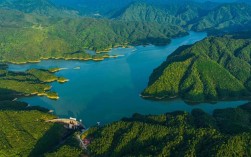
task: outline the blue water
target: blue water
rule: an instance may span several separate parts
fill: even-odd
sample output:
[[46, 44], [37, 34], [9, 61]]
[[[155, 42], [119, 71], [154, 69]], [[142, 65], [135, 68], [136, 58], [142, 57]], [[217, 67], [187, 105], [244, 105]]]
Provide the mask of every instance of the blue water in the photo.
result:
[[[120, 57], [113, 59], [108, 59], [102, 62], [86, 61], [74, 61], [52, 60], [48, 60], [35, 64], [16, 65], [10, 64], [9, 66], [9, 70], [18, 71], [23, 71], [32, 68], [40, 68], [45, 69], [53, 67], [67, 68], [57, 73], [58, 76], [62, 76], [71, 80], [65, 84], [53, 83], [52, 82], [53, 90], [59, 93], [60, 99], [56, 101], [43, 97], [33, 97], [23, 98], [20, 100], [27, 102], [32, 105], [39, 105], [54, 110], [59, 117], [76, 117], [83, 120], [84, 124], [88, 126], [94, 125], [98, 121], [104, 124], [118, 120], [124, 117], [130, 117], [133, 113], [150, 114], [158, 114], [180, 110], [189, 112], [195, 108], [199, 108], [211, 114], [214, 109], [219, 109], [229, 107], [235, 107], [245, 103], [245, 101], [225, 102], [219, 102], [216, 104], [202, 104], [194, 106], [188, 105], [181, 100], [165, 101], [152, 101], [142, 99], [139, 95], [147, 85], [149, 77], [153, 70], [166, 60], [166, 57], [181, 45], [190, 44], [194, 43], [206, 37], [206, 33], [199, 33], [191, 32], [188, 36], [172, 40], [171, 44], [164, 46], [139, 46], [132, 48], [118, 48], [114, 49], [109, 53], [122, 55]], [[76, 67], [80, 67], [80, 69], [73, 69]]]

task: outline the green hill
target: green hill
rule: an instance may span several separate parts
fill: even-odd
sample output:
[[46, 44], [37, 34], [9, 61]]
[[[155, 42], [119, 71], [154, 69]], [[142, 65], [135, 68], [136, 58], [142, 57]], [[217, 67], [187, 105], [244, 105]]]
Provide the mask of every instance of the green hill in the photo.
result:
[[170, 24], [174, 25], [185, 26], [192, 21], [202, 16], [203, 9], [207, 10], [206, 9], [196, 3], [186, 3], [183, 5], [174, 4], [165, 6], [166, 7], [160, 6], [152, 5], [144, 3], [135, 3], [131, 5], [123, 12], [121, 14], [118, 18], [122, 20], [129, 21], [142, 21], [153, 22]]
[[[58, 99], [58, 97], [56, 93], [50, 91], [51, 87], [51, 86], [47, 83], [56, 81], [61, 82], [66, 79], [64, 78], [55, 76], [52, 72], [45, 70], [32, 69], [25, 72], [16, 72], [8, 71], [6, 65], [0, 65], [0, 101], [3, 100], [12, 100], [19, 97], [24, 96], [37, 95], [46, 96], [53, 99]], [[50, 94], [54, 93], [53, 96]]]
[[101, 60], [109, 56], [106, 54], [100, 54], [90, 55], [84, 50], [89, 49], [97, 52], [106, 51], [114, 47], [120, 46], [152, 44], [159, 45], [168, 44], [171, 38], [186, 34], [186, 30], [207, 31], [214, 33], [221, 32], [230, 32], [239, 29], [247, 29], [251, 25], [250, 14], [251, 6], [243, 4], [223, 4], [219, 6], [214, 3], [185, 3], [184, 5], [172, 4], [166, 4], [161, 7], [150, 3], [134, 3], [128, 7], [126, 6], [114, 15], [114, 19], [98, 18], [91, 18], [78, 16], [76, 11], [59, 7], [47, 0], [41, 0], [35, 1], [27, 0], [2, 0], [0, 3], [0, 44], [0, 61], [5, 62], [23, 63], [30, 61], [39, 61], [42, 59], [58, 59]]
[[240, 28], [245, 29], [250, 28], [251, 24], [251, 6], [247, 4], [241, 3], [218, 4], [212, 3], [198, 3], [188, 2], [183, 5], [174, 4], [165, 6], [160, 6], [152, 5], [144, 3], [135, 3], [131, 5], [122, 12], [120, 16], [118, 16], [119, 19], [127, 21], [144, 21], [170, 24], [175, 25], [181, 26], [188, 29], [196, 31], [209, 31], [215, 33], [219, 31], [224, 32], [231, 32], [235, 31]]
[[237, 28], [241, 29], [250, 28], [251, 24], [251, 6], [246, 4], [224, 4], [208, 12], [206, 16], [200, 17], [199, 22], [194, 24], [195, 25], [191, 28], [194, 30], [202, 31], [203, 30], [211, 30], [213, 29], [225, 31], [236, 31]]
[[[85, 52], [85, 49], [89, 49], [97, 51], [106, 51], [113, 47], [120, 46], [144, 44], [166, 44], [170, 42], [170, 38], [186, 34], [186, 31], [180, 27], [155, 23], [139, 22], [125, 22], [102, 19], [82, 18], [67, 18], [51, 22], [42, 17], [32, 16], [37, 20], [26, 20], [29, 16], [21, 12], [20, 15], [24, 20], [20, 20], [17, 15], [18, 22], [13, 16], [13, 23], [6, 23], [6, 25], [2, 26], [0, 30], [1, 35], [0, 40], [0, 53], [1, 55], [0, 60], [7, 62], [15, 62], [17, 63], [31, 61], [38, 61], [41, 59], [55, 58], [68, 59], [73, 59], [88, 60], [96, 57]], [[41, 20], [40, 24], [33, 21]], [[103, 58], [104, 53], [99, 55]], [[25, 27], [20, 27], [21, 23]], [[14, 24], [11, 27], [10, 24]]]
[[233, 108], [218, 110], [214, 111], [213, 115], [210, 115], [198, 109], [193, 110], [191, 114], [184, 112], [177, 112], [160, 115], [153, 115], [145, 116], [136, 114], [131, 118], [125, 118], [120, 121], [110, 124], [100, 128], [93, 128], [89, 130], [87, 138], [92, 139], [92, 143], [88, 146], [91, 156], [95, 156], [99, 157], [104, 156], [169, 156], [173, 157], [182, 156], [196, 156], [207, 157], [212, 156], [219, 157], [240, 156], [238, 157], [251, 156], [250, 142], [251, 138], [251, 129], [250, 125], [251, 111], [250, 113], [251, 104], [249, 103], [234, 109]]
[[[37, 107], [29, 107], [24, 103], [14, 101], [0, 101], [0, 120], [1, 118], [0, 127], [0, 156], [8, 156], [12, 157], [17, 156], [44, 156], [46, 153], [46, 156], [58, 155], [62, 154], [66, 156], [79, 156], [82, 152], [78, 145], [79, 144], [71, 133], [60, 124], [47, 123], [46, 120], [48, 120], [56, 118], [53, 114], [47, 114], [48, 110]], [[65, 140], [66, 136], [68, 138]]]
[[144, 97], [148, 97], [160, 99], [166, 99], [180, 97], [188, 101], [198, 102], [230, 99], [244, 97], [251, 97], [251, 68], [250, 61], [251, 39], [235, 39], [232, 37], [224, 37], [210, 37], [193, 45], [180, 47], [171, 55], [167, 59], [161, 66], [154, 70], [154, 71], [150, 78], [149, 84], [142, 94]]
[[56, 6], [49, 0], [8, 0], [2, 0], [4, 1], [0, 1], [0, 8], [18, 11], [26, 13], [33, 14], [41, 15], [51, 17], [64, 17], [77, 16], [77, 11], [75, 11], [67, 9], [60, 8]]
[[[62, 154], [69, 156], [79, 156], [83, 151], [79, 148], [79, 144], [72, 132], [65, 129], [63, 125], [59, 124], [48, 123], [45, 121], [57, 118], [53, 115], [48, 113], [48, 110], [37, 106], [29, 106], [26, 103], [17, 101], [16, 98], [37, 94], [45, 95], [51, 98], [50, 86], [46, 82], [58, 81], [60, 79], [50, 72], [45, 70], [32, 69], [25, 72], [13, 72], [7, 70], [8, 65], [2, 64], [0, 66], [0, 156], [33, 156], [53, 156], [57, 155], [62, 156]], [[58, 96], [55, 92], [54, 98]]]

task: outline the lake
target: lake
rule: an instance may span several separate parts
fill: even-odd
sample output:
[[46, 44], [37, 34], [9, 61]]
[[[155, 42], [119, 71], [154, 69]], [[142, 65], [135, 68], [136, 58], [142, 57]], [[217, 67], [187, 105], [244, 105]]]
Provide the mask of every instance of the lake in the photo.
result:
[[247, 102], [243, 101], [219, 102], [215, 104], [208, 104], [204, 103], [199, 105], [193, 106], [187, 104], [181, 100], [163, 101], [154, 101], [142, 99], [139, 95], [147, 85], [149, 77], [153, 70], [161, 64], [166, 58], [170, 54], [181, 45], [192, 44], [205, 38], [208, 35], [205, 33], [201, 33], [189, 32], [191, 33], [187, 36], [175, 39], [167, 46], [155, 46], [151, 45], [147, 46], [139, 46], [131, 48], [118, 48], [111, 50], [110, 54], [117, 54], [121, 57], [108, 59], [100, 62], [90, 61], [75, 61], [53, 60], [44, 60], [40, 63], [32, 64], [17, 65], [9, 64], [9, 70], [16, 71], [23, 71], [32, 68], [46, 69], [54, 67], [65, 68], [65, 69], [57, 73], [58, 76], [62, 76], [70, 80], [70, 81], [64, 84], [52, 83], [52, 90], [57, 92], [61, 98], [57, 101], [49, 99], [45, 97], [38, 97], [38, 96], [22, 98], [21, 101], [25, 101], [31, 105], [38, 105], [55, 111], [55, 114], [61, 117], [75, 117], [82, 120], [86, 126], [94, 125], [98, 122], [105, 124], [119, 120], [124, 117], [131, 117], [134, 113], [147, 114], [158, 114], [180, 110], [190, 112], [192, 109], [199, 108], [211, 114], [214, 109], [220, 109], [228, 107], [236, 107]]

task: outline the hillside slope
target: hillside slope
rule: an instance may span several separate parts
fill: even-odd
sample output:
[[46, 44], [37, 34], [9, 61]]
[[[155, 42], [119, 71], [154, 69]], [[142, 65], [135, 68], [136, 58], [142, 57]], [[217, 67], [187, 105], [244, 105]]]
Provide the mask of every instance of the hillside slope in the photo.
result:
[[251, 24], [251, 6], [244, 4], [224, 4], [208, 12], [207, 15], [199, 18], [198, 22], [193, 25], [192, 29], [198, 31], [211, 30], [216, 29], [214, 30], [229, 31], [236, 31], [237, 29], [241, 29], [250, 28]]
[[134, 3], [128, 7], [117, 17], [121, 20], [128, 21], [143, 21], [163, 23], [181, 26], [188, 29], [196, 31], [209, 31], [213, 33], [218, 31], [225, 32], [230, 32], [235, 31], [241, 28], [244, 29], [250, 28], [251, 24], [251, 6], [247, 4], [241, 3], [218, 4], [214, 3], [194, 3], [190, 2], [183, 5], [174, 4], [165, 6], [160, 6], [152, 5], [144, 3]]
[[[0, 47], [1, 61], [21, 63], [31, 61], [38, 61], [41, 59], [55, 58], [68, 59], [77, 59], [88, 60], [96, 57], [85, 52], [85, 49], [90, 49], [96, 51], [106, 51], [114, 47], [122, 45], [153, 44], [165, 44], [169, 43], [171, 38], [174, 37], [186, 34], [186, 31], [180, 27], [155, 23], [139, 22], [129, 22], [113, 21], [105, 19], [79, 18], [66, 18], [51, 22], [45, 18], [35, 16], [31, 16], [24, 13], [16, 12], [16, 15], [11, 13], [9, 20], [11, 22], [6, 22], [2, 23], [0, 41], [1, 42]], [[0, 15], [0, 21], [2, 16], [3, 21], [8, 18], [4, 15]], [[4, 13], [10, 11], [4, 10]], [[35, 21], [41, 21], [38, 23]], [[102, 53], [100, 58], [102, 59]]]
[[60, 124], [47, 123], [46, 120], [57, 118], [55, 116], [48, 113], [47, 114], [48, 110], [37, 107], [30, 107], [25, 103], [9, 101], [0, 101], [0, 138], [0, 156], [44, 156], [44, 154], [48, 155], [52, 154], [56, 155], [61, 153], [67, 156], [79, 156], [82, 152], [78, 145], [79, 144], [73, 136], [69, 138], [66, 142], [63, 142], [65, 138], [71, 134], [71, 133]]
[[0, 1], [0, 8], [11, 10], [19, 11], [25, 13], [41, 15], [51, 17], [66, 17], [77, 16], [78, 13], [79, 12], [68, 9], [60, 8], [56, 6], [49, 0], [8, 0], [4, 0]]
[[124, 10], [118, 18], [121, 20], [128, 21], [141, 21], [154, 22], [170, 24], [175, 25], [184, 26], [188, 25], [189, 22], [198, 18], [202, 16], [202, 13], [204, 8], [198, 4], [194, 3], [186, 3], [183, 5], [174, 4], [165, 6], [160, 6], [152, 5], [144, 3], [134, 3]]
[[16, 98], [18, 98], [22, 96], [28, 96], [35, 95], [46, 96], [49, 98], [53, 99], [57, 99], [59, 98], [57, 94], [57, 93], [51, 91], [51, 87], [48, 83], [57, 81], [58, 82], [62, 82], [68, 81], [64, 78], [55, 76], [55, 74], [47, 70], [30, 69], [25, 72], [15, 72], [9, 71], [7, 70], [7, 66], [3, 64], [3, 66], [1, 63], [0, 68], [0, 101], [3, 100], [12, 100]]
[[180, 97], [188, 101], [198, 102], [207, 101], [222, 100], [232, 98], [247, 97], [251, 96], [251, 56], [251, 39], [233, 39], [235, 38], [224, 36], [226, 37], [210, 37], [193, 45], [180, 47], [171, 55], [167, 59], [161, 66], [154, 70], [153, 74], [151, 75], [148, 87], [143, 91], [143, 96], [148, 97], [152, 97], [160, 99]]
[[126, 5], [118, 12], [114, 15], [114, 19], [92, 18], [78, 16], [76, 11], [59, 7], [47, 0], [29, 1], [23, 0], [2, 0], [0, 3], [0, 44], [0, 61], [20, 63], [39, 61], [42, 59], [57, 59], [102, 60], [109, 56], [106, 54], [100, 54], [90, 55], [84, 50], [89, 49], [97, 52], [106, 51], [114, 47], [119, 46], [152, 44], [159, 45], [168, 44], [171, 38], [183, 35], [185, 35], [187, 30], [205, 31], [214, 32], [230, 32], [251, 27], [251, 6], [243, 4], [223, 4], [219, 6], [214, 3], [186, 3], [183, 5], [173, 4], [157, 5], [151, 1], [147, 1], [144, 3], [134, 3], [128, 7]]
[[63, 79], [57, 77], [52, 73], [46, 70], [42, 70], [32, 69], [25, 72], [13, 72], [7, 70], [7, 65], [1, 64], [0, 67], [0, 156], [45, 156], [53, 156], [63, 154], [67, 156], [78, 156], [83, 152], [79, 147], [79, 143], [71, 131], [67, 130], [63, 125], [45, 122], [55, 118], [57, 117], [47, 112], [50, 110], [35, 106], [31, 106], [26, 103], [17, 101], [17, 98], [36, 94], [45, 95], [52, 98], [57, 97], [57, 94], [49, 91], [51, 87], [46, 83]]
[[210, 157], [208, 156], [222, 157], [237, 156], [242, 157], [251, 155], [250, 143], [251, 137], [251, 129], [250, 125], [251, 111], [250, 113], [251, 104], [247, 104], [235, 109], [229, 109], [215, 110], [212, 116], [200, 110], [193, 110], [191, 114], [182, 112], [177, 112], [154, 116], [154, 115], [145, 116], [136, 114], [131, 118], [125, 118], [120, 121], [98, 128], [93, 128], [89, 130], [87, 138], [92, 139], [91, 143], [88, 147], [92, 156], [100, 157], [103, 156], [164, 156], [176, 157], [187, 156]]

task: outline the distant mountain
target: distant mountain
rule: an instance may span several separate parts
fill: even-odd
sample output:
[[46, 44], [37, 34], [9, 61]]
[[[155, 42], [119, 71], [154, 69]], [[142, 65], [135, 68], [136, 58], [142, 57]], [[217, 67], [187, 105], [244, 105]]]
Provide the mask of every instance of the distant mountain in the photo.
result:
[[186, 3], [191, 3], [196, 2], [203, 3], [207, 2], [208, 4], [209, 2], [220, 3], [240, 2], [251, 3], [244, 0], [120, 0], [122, 1], [114, 0], [51, 0], [55, 5], [60, 6], [76, 9], [84, 15], [88, 15], [88, 16], [92, 15], [95, 16], [99, 15], [111, 17], [112, 15], [116, 14], [127, 7], [133, 3], [144, 3], [154, 5], [164, 6], [172, 4], [179, 5], [183, 5]]
[[[96, 0], [97, 3], [91, 2], [87, 0], [85, 6], [96, 6], [97, 11], [88, 8], [85, 16], [79, 16], [77, 12], [68, 7], [66, 8], [59, 4], [67, 1], [58, 2], [57, 5], [47, 0], [1, 0], [0, 3], [0, 34], [1, 32], [0, 41], [0, 52], [2, 61], [16, 61], [20, 62], [33, 61], [37, 61], [43, 58], [89, 59], [94, 57], [85, 53], [83, 49], [90, 49], [98, 52], [102, 51], [106, 51], [113, 47], [121, 45], [155, 44], [156, 45], [169, 43], [171, 37], [175, 37], [186, 34], [187, 30], [206, 31], [214, 33], [235, 31], [239, 29], [245, 29], [251, 27], [250, 12], [250, 6], [243, 4], [225, 4], [221, 5], [214, 3], [204, 3], [188, 2], [177, 4], [173, 4], [169, 3], [165, 5], [166, 1], [157, 1], [147, 0], [143, 2], [132, 2], [132, 0], [127, 0], [120, 3], [114, 3], [108, 6], [113, 0]], [[106, 17], [102, 17], [101, 9]], [[117, 8], [117, 10], [109, 10], [112, 8]], [[101, 54], [99, 59], [104, 59]], [[104, 4], [100, 6], [96, 4]], [[106, 4], [105, 2], [111, 2]], [[79, 4], [82, 8], [82, 4]]]
[[182, 5], [170, 5], [163, 7], [161, 7], [144, 3], [136, 3], [131, 5], [118, 17], [120, 20], [131, 21], [143, 21], [152, 22], [165, 23], [178, 25], [183, 26], [188, 25], [189, 22], [194, 20], [197, 19], [203, 15], [204, 15], [205, 10], [203, 10], [202, 6], [199, 5], [195, 3], [190, 3]]
[[186, 3], [183, 5], [173, 5], [161, 6], [151, 5], [144, 3], [133, 3], [120, 14], [117, 18], [124, 21], [142, 21], [162, 23], [177, 25], [181, 26], [185, 28], [197, 31], [206, 31], [204, 30], [211, 31], [236, 31], [234, 30], [249, 28], [251, 21], [251, 6], [243, 3], [237, 3], [221, 4], [221, 5], [214, 3]]
[[51, 0], [54, 4], [60, 6], [73, 8], [77, 10], [83, 14], [84, 15], [89, 15], [99, 14], [103, 16], [106, 16], [111, 17], [117, 14], [125, 9], [129, 6], [134, 3], [143, 3], [153, 5], [161, 6], [165, 6], [173, 4], [178, 5], [183, 5], [187, 3], [193, 2], [193, 0], [177, 0], [173, 1], [167, 0], [124, 0], [120, 1], [114, 0], [70, 0], [72, 1], [66, 0]]
[[[144, 44], [165, 44], [169, 43], [171, 38], [186, 34], [185, 30], [178, 26], [165, 25], [156, 23], [138, 22], [129, 22], [115, 21], [104, 19], [80, 18], [67, 18], [58, 20], [54, 20], [51, 22], [42, 18], [46, 22], [40, 21], [40, 18], [36, 19], [37, 16], [30, 16], [24, 13], [17, 12], [16, 16], [10, 13], [13, 17], [8, 19], [7, 23], [1, 23], [0, 35], [0, 53], [1, 55], [0, 60], [6, 62], [24, 63], [30, 61], [38, 61], [41, 59], [50, 58], [73, 59], [88, 60], [94, 57], [86, 53], [85, 49], [93, 50], [98, 52], [105, 51], [117, 46], [121, 46]], [[97, 54], [99, 59], [103, 59], [104, 52], [101, 54]], [[6, 18], [8, 17], [3, 17], [4, 22]], [[31, 18], [33, 20], [27, 20]]]
[[135, 0], [123, 0], [119, 1], [115, 0], [51, 0], [54, 4], [58, 6], [70, 8], [74, 9], [78, 11], [83, 15], [94, 16], [94, 17], [105, 16], [109, 16], [109, 17], [115, 14], [121, 10], [126, 7], [134, 1]]
[[226, 32], [226, 28], [234, 31], [237, 28], [242, 28], [246, 26], [247, 27], [251, 26], [250, 24], [251, 20], [251, 6], [244, 4], [224, 4], [210, 11], [204, 16], [201, 17], [197, 20], [200, 22], [195, 23], [192, 29], [202, 31], [200, 30], [215, 29], [220, 29]]
[[50, 0], [4, 0], [0, 1], [0, 8], [3, 9], [14, 10], [19, 11], [25, 13], [34, 13], [40, 15], [46, 16], [63, 17], [72, 16], [77, 13], [76, 11], [63, 9], [63, 8], [56, 7]]
[[153, 74], [151, 75], [148, 87], [143, 93], [143, 96], [163, 99], [166, 98], [173, 98], [180, 97], [188, 101], [197, 102], [221, 100], [231, 99], [240, 97], [251, 96], [251, 54], [251, 39], [236, 39], [232, 37], [210, 37], [191, 46], [185, 46], [181, 47], [168, 57], [166, 61], [161, 66], [154, 70]]

